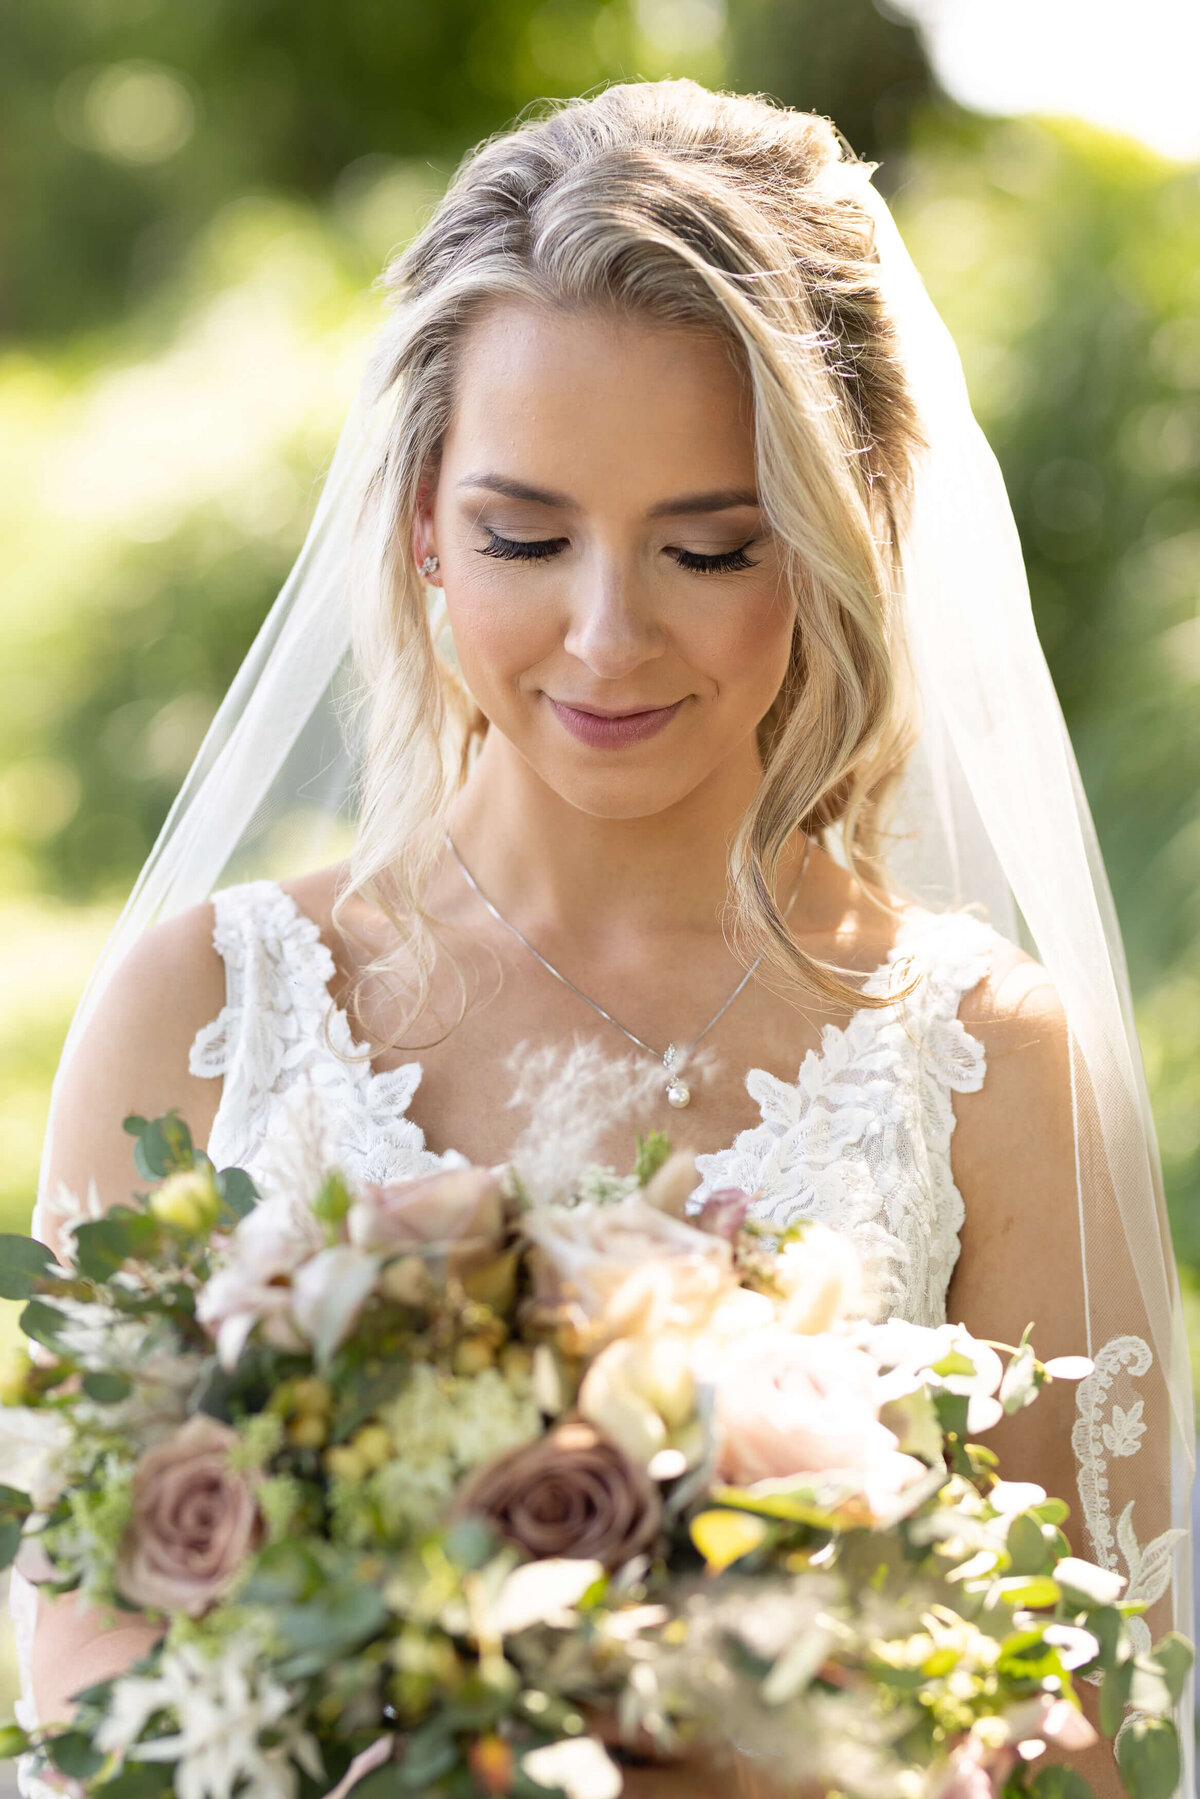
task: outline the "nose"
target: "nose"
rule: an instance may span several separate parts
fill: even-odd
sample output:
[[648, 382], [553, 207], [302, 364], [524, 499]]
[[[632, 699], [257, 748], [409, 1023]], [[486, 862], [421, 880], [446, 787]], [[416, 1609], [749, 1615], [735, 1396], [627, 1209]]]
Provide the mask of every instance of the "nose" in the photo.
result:
[[601, 679], [622, 679], [646, 662], [664, 654], [665, 635], [649, 595], [639, 589], [631, 574], [610, 567], [586, 581], [580, 591], [572, 597], [569, 622], [563, 647]]

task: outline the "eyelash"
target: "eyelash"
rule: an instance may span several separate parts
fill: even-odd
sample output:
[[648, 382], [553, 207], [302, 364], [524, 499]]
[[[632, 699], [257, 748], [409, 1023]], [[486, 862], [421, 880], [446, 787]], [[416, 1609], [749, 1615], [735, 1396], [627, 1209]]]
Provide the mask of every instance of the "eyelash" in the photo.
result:
[[[489, 539], [488, 545], [478, 553], [506, 560], [541, 561], [555, 555], [562, 540], [536, 540], [528, 542], [517, 542], [503, 537], [485, 526]], [[745, 555], [746, 545], [721, 555], [707, 556], [681, 549], [675, 557], [680, 567], [699, 573], [733, 572], [757, 566], [757, 562]]]

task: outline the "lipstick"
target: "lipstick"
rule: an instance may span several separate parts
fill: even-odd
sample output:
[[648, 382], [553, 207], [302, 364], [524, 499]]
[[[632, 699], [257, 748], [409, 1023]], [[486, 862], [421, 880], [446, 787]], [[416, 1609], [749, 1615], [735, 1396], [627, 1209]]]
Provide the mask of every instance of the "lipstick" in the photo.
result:
[[551, 699], [550, 703], [557, 717], [567, 731], [580, 741], [597, 748], [618, 748], [647, 740], [664, 728], [679, 709], [682, 701], [669, 706], [630, 712], [613, 716], [600, 715]]

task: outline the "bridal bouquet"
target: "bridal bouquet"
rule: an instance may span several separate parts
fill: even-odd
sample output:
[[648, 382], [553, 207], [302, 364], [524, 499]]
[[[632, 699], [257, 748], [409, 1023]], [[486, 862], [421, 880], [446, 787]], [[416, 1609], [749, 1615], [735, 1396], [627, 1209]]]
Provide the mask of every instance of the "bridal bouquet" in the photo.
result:
[[1072, 1685], [1075, 1675], [1101, 1679], [1101, 1722], [1114, 1735], [1130, 1702], [1120, 1766], [1139, 1799], [1168, 1799], [1178, 1756], [1172, 1713], [1193, 1655], [1178, 1636], [1138, 1651], [1117, 1576], [1072, 1556], [1060, 1526], [1069, 1508], [1034, 1485], [1003, 1481], [979, 1435], [1053, 1379], [1086, 1374], [1084, 1358], [1040, 1364], [1027, 1337], [1001, 1354], [960, 1327], [871, 1322], [866, 1276], [846, 1237], [818, 1225], [765, 1226], [741, 1191], [716, 1193], [688, 1217], [695, 1167], [651, 1132], [627, 1177], [590, 1164], [555, 1189], [517, 1160], [498, 1170], [449, 1163], [416, 1180], [353, 1182], [332, 1162], [318, 1089], [298, 1088], [262, 1187], [198, 1154], [179, 1115], [125, 1121], [148, 1192], [65, 1231], [62, 1263], [33, 1238], [0, 1242], [0, 1292], [19, 1300], [34, 1353], [3, 1384], [0, 1543], [28, 1579], [116, 1614], [145, 1611], [161, 1632], [138, 1666], [79, 1694], [72, 1723], [5, 1732], [1, 1748], [52, 1788], [113, 1799], [360, 1798], [426, 1794], [616, 1799], [625, 1742], [651, 1754], [729, 1745], [790, 1791], [832, 1791], [858, 1799], [966, 1799], [978, 1793], [1085, 1795], [1086, 1783], [1038, 1762], [1050, 1742], [1069, 1752], [1095, 1740]]

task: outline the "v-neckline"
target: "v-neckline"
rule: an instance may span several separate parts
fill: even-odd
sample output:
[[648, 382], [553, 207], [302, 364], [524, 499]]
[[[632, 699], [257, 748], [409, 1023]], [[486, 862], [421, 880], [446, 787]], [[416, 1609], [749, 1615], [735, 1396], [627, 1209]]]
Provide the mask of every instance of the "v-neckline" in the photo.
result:
[[[413, 1072], [423, 1078], [425, 1066], [415, 1057], [390, 1069], [376, 1070], [362, 1054], [369, 1047], [354, 1036], [346, 1008], [335, 1001], [331, 986], [339, 971], [332, 952], [317, 922], [277, 880], [268, 883], [287, 902], [296, 922], [311, 931], [313, 945], [323, 951], [332, 969], [327, 979], [314, 975], [328, 1008], [329, 1017], [338, 1027], [351, 1054], [360, 1058], [354, 1071], [363, 1092], [373, 1092], [402, 1075], [411, 1083]], [[896, 1003], [887, 1007], [860, 1006], [853, 1009], [844, 1024], [829, 1023], [822, 1027], [820, 1046], [811, 1046], [800, 1059], [795, 1077], [784, 1077], [784, 1084], [797, 1089], [806, 1073], [811, 1078], [819, 1068], [841, 1065], [836, 1052], [844, 1045], [864, 1017], [874, 1018], [880, 1025], [894, 1017]], [[861, 992], [871, 998], [881, 997], [878, 985], [891, 976], [902, 959], [911, 937], [943, 915], [910, 908], [885, 958], [866, 977]], [[781, 1078], [756, 1065], [745, 1069], [742, 1082], [747, 1085], [753, 1075], [762, 1075], [777, 1081]], [[412, 1094], [420, 1081], [412, 1083]], [[429, 1153], [446, 1154], [450, 1150]]]

